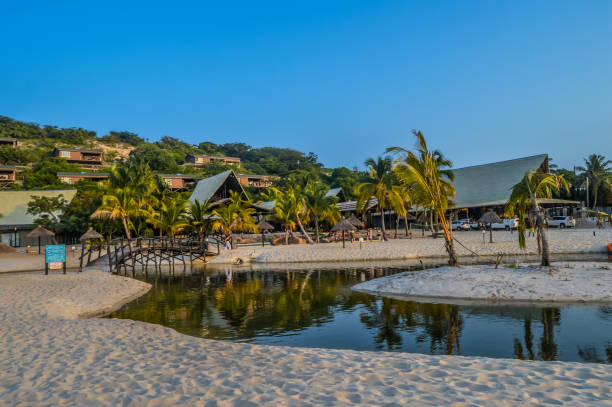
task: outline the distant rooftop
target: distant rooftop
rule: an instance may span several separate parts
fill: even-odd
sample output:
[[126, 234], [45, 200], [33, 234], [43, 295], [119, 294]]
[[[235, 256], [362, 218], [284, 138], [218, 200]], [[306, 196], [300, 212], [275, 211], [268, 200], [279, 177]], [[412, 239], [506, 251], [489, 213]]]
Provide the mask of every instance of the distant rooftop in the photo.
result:
[[86, 177], [91, 176], [89, 177], [102, 176], [109, 176], [109, 173], [99, 172], [57, 172], [58, 177], [59, 176], [81, 176]]
[[101, 155], [102, 151], [101, 150], [89, 149], [76, 148], [64, 147], [56, 147], [55, 149], [59, 151], [59, 150], [66, 151], [75, 151], [87, 153], [96, 153], [94, 154], [100, 153]]

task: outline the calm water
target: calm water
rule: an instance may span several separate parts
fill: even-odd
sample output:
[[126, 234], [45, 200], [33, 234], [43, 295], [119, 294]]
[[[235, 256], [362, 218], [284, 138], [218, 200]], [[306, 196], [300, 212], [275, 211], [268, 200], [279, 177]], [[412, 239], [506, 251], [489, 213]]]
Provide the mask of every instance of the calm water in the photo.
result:
[[129, 304], [111, 316], [165, 325], [185, 334], [206, 338], [279, 345], [364, 350], [397, 351], [430, 354], [447, 354], [544, 360], [553, 360], [612, 363], [612, 306], [566, 306], [542, 308], [533, 306], [463, 306], [448, 304], [435, 304], [389, 299], [351, 291], [351, 286], [365, 280], [406, 270], [408, 267], [362, 268], [333, 268], [314, 270], [283, 270], [282, 266], [274, 270], [253, 270], [246, 267], [229, 267], [225, 269], [209, 270], [186, 276], [148, 278], [154, 287], [148, 294]]

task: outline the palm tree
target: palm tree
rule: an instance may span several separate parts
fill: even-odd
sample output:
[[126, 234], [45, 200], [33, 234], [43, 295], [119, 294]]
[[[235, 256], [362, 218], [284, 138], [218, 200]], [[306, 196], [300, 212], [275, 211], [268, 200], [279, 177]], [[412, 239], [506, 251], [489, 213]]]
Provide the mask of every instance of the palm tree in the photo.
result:
[[519, 237], [519, 245], [524, 248], [524, 212], [528, 205], [531, 205], [533, 212], [535, 216], [539, 242], [541, 242], [542, 266], [550, 266], [550, 255], [548, 242], [544, 227], [544, 216], [538, 204], [538, 198], [550, 198], [553, 193], [559, 193], [561, 189], [569, 191], [569, 186], [563, 176], [532, 171], [527, 171], [521, 181], [512, 187], [512, 192], [506, 210], [509, 214], [515, 207], [519, 214], [519, 228], [521, 221], [523, 224], [522, 233], [518, 233]]
[[257, 233], [258, 230], [253, 216], [255, 212], [250, 202], [243, 202], [241, 193], [234, 191], [230, 191], [230, 200], [228, 204], [212, 211], [212, 213], [215, 217], [212, 226], [215, 229], [219, 229], [223, 234], [228, 236], [232, 240], [234, 231], [249, 232]]
[[201, 244], [204, 242], [205, 236], [211, 232], [213, 223], [210, 213], [212, 210], [212, 206], [208, 200], [202, 203], [197, 200], [189, 203], [188, 216], [191, 228], [197, 232]]
[[96, 213], [109, 212], [109, 218], [114, 219], [120, 219], [122, 223], [126, 236], [129, 240], [131, 237], [130, 229], [132, 226], [131, 217], [139, 214], [139, 207], [132, 188], [126, 187], [124, 188], [116, 188], [109, 194], [103, 196], [101, 205], [91, 217], [95, 217]]
[[285, 232], [285, 245], [288, 245], [289, 233], [293, 232], [296, 225], [296, 215], [298, 204], [293, 190], [282, 191], [276, 188], [270, 188], [268, 193], [263, 195], [266, 199], [275, 201], [274, 211], [275, 215], [274, 216], [276, 221], [283, 225]]
[[186, 200], [178, 198], [168, 197], [160, 202], [159, 215], [159, 221], [158, 226], [160, 230], [160, 236], [163, 232], [168, 236], [173, 236], [181, 229], [189, 225], [186, 218]]
[[328, 197], [326, 195], [330, 188], [318, 180], [308, 182], [304, 191], [304, 202], [309, 215], [314, 220], [315, 226], [316, 239], [317, 243], [320, 243], [319, 222], [327, 220], [331, 223], [336, 223], [341, 217], [339, 208], [335, 204], [336, 197]]
[[596, 154], [592, 154], [585, 160], [585, 167], [580, 166], [575, 168], [583, 173], [588, 179], [591, 185], [591, 189], [593, 194], [593, 201], [592, 210], [597, 206], [598, 192], [603, 185], [609, 185], [612, 181], [612, 160], [608, 160], [602, 155]]
[[398, 177], [405, 186], [417, 190], [418, 195], [422, 197], [431, 207], [442, 224], [445, 240], [445, 244], [449, 259], [449, 266], [457, 266], [458, 262], [454, 247], [451, 229], [445, 219], [445, 215], [448, 208], [453, 205], [452, 199], [455, 195], [455, 190], [451, 182], [453, 178], [452, 172], [444, 167], [450, 167], [450, 161], [445, 159], [439, 151], [429, 150], [423, 135], [420, 131], [412, 130], [417, 140], [416, 151], [413, 152], [400, 147], [393, 147], [387, 150], [403, 152], [407, 154], [404, 162], [398, 162], [394, 169]]
[[370, 158], [365, 161], [365, 165], [367, 166], [370, 180], [357, 185], [356, 190], [358, 197], [356, 208], [360, 211], [364, 211], [373, 196], [377, 199], [377, 207], [381, 214], [381, 222], [382, 236], [385, 241], [387, 240], [384, 216], [384, 210], [387, 208], [398, 207], [403, 204], [403, 200], [397, 188], [393, 188], [397, 181], [392, 170], [393, 167], [391, 158], [387, 157], [378, 157], [376, 161]]

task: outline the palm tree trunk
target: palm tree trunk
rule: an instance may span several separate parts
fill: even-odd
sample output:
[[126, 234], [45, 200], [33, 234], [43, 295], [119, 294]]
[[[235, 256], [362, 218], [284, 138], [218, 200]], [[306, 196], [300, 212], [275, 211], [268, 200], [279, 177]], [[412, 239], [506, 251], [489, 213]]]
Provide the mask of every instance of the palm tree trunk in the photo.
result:
[[285, 227], [285, 245], [289, 245], [288, 244], [289, 231], [287, 227]]
[[319, 228], [319, 226], [318, 217], [315, 217], [315, 223], [316, 237], [317, 243], [320, 243]]
[[593, 188], [592, 186], [593, 192], [593, 204], [592, 209], [595, 210], [597, 202], [598, 195], [599, 183], [597, 182], [593, 182]]
[[407, 216], [408, 215], [404, 215], [405, 227], [406, 237], [408, 237], [409, 233], [408, 223]]
[[299, 226], [301, 232], [306, 238], [308, 243], [310, 244], [314, 244], [314, 243], [310, 236], [305, 230], [299, 217], [299, 215], [296, 215], [297, 222]]
[[[447, 223], [444, 221], [442, 223], [445, 240], [445, 247], [449, 256], [449, 266], [456, 267], [459, 265], [458, 260], [456, 254], [454, 250], [454, 244], [452, 234], [449, 229]], [[440, 218], [444, 219], [444, 215]], [[435, 214], [439, 217], [441, 215]]]
[[385, 225], [384, 214], [384, 208], [380, 207], [381, 217], [381, 226], [382, 236], [384, 241], [387, 241]]
[[536, 200], [535, 194], [531, 193], [530, 195], [532, 203], [536, 217], [536, 223], [539, 234], [540, 234], [542, 254], [541, 263], [542, 266], [550, 266], [550, 256], [549, 247], [546, 234], [544, 227], [543, 229], [544, 220]]
[[396, 212], [396, 217], [395, 232], [394, 239], [397, 239], [398, 235], [399, 221], [399, 216]]
[[122, 217], [122, 222], [126, 235], [127, 239], [130, 239], [131, 237], [131, 235], [128, 227], [127, 220], [125, 217]]

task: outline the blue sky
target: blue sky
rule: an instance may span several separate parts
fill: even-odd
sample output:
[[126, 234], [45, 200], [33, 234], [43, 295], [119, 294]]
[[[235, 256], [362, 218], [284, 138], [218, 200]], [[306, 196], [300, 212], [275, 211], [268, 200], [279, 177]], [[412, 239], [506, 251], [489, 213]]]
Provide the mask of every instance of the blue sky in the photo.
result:
[[315, 152], [326, 166], [362, 166], [366, 157], [380, 155], [388, 145], [413, 146], [412, 129], [421, 129], [432, 147], [440, 148], [458, 167], [546, 152], [561, 166], [579, 165], [587, 154], [597, 152], [612, 158], [612, 1], [352, 1], [258, 2], [66, 2], [3, 2], [0, 6], [2, 21], [0, 28], [0, 114], [36, 123], [93, 129], [101, 135], [111, 130], [130, 130], [153, 141], [166, 134], [190, 142], [244, 142], [254, 146], [280, 146]]

